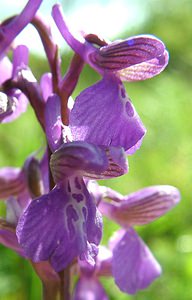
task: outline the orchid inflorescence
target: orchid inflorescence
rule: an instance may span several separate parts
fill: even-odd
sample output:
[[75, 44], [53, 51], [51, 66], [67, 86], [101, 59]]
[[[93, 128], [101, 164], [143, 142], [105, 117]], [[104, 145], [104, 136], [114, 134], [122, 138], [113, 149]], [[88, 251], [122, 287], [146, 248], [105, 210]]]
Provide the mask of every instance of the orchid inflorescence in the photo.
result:
[[[65, 75], [61, 74], [61, 58], [49, 26], [44, 19], [36, 14], [43, 0], [29, 0], [21, 14], [5, 20], [0, 26], [0, 82], [1, 86], [0, 99], [0, 121], [4, 123], [13, 121], [26, 111], [28, 103], [33, 107], [36, 117], [46, 135], [47, 145], [41, 160], [35, 154], [31, 154], [24, 163], [22, 168], [5, 167], [0, 169], [0, 198], [6, 200], [7, 216], [0, 219], [0, 243], [14, 250], [22, 256], [29, 259], [43, 284], [43, 299], [101, 300], [108, 299], [99, 279], [102, 275], [113, 277], [119, 289], [130, 295], [149, 286], [161, 273], [161, 267], [153, 255], [134, 229], [134, 226], [147, 224], [163, 215], [180, 201], [179, 190], [171, 186], [149, 186], [129, 195], [124, 196], [106, 187], [99, 185], [96, 181], [120, 176], [128, 172], [126, 154], [131, 155], [141, 146], [146, 130], [130, 99], [127, 95], [122, 81], [135, 81], [148, 79], [162, 72], [168, 63], [168, 53], [162, 41], [151, 35], [141, 35], [113, 42], [106, 41], [96, 34], [72, 31], [66, 22], [61, 6], [57, 4], [52, 8], [52, 16], [62, 36], [75, 53]], [[42, 75], [39, 83], [28, 66], [29, 49], [25, 46], [12, 44], [16, 37], [30, 22], [35, 27], [41, 38], [51, 71]], [[103, 77], [98, 82], [82, 91], [73, 103], [72, 96], [85, 62]], [[102, 214], [116, 223], [121, 227], [109, 240], [108, 246], [101, 246], [102, 230]], [[8, 52], [12, 52], [12, 61], [8, 56]]]

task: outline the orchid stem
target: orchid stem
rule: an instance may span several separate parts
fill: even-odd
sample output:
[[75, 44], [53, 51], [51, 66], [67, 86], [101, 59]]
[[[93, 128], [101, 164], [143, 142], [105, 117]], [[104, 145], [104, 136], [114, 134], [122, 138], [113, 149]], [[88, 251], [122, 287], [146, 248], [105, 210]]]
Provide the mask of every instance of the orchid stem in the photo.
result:
[[63, 270], [64, 271], [59, 272], [60, 280], [61, 281], [60, 284], [60, 296], [62, 300], [70, 300], [70, 267], [68, 267]]
[[58, 285], [53, 282], [42, 282], [43, 288], [43, 300], [61, 300], [62, 298], [60, 296], [60, 290]]

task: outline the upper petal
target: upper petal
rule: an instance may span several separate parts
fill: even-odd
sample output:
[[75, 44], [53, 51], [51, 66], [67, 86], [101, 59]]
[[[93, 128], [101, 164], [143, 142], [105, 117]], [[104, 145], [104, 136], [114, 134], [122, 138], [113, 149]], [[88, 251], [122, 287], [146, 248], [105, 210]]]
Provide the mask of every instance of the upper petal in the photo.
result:
[[129, 153], [133, 153], [140, 145], [146, 131], [133, 105], [127, 96], [124, 88], [120, 81], [114, 76], [105, 76], [101, 81], [86, 89], [77, 97], [73, 108], [70, 115], [69, 122], [74, 140], [81, 140], [98, 145], [122, 147]]
[[83, 142], [69, 142], [71, 143], [66, 143], [61, 146], [58, 150], [53, 153], [51, 157], [50, 164], [52, 172], [55, 182], [62, 181], [64, 178], [78, 173], [82, 175], [100, 173], [107, 169], [108, 164], [106, 156], [105, 151], [98, 147], [94, 145]]
[[112, 270], [115, 281], [119, 288], [124, 292], [131, 294], [135, 294], [138, 290], [147, 288], [155, 279], [161, 275], [161, 268], [160, 266], [148, 248], [134, 230], [131, 228], [125, 232], [123, 236], [113, 249]]
[[53, 153], [51, 157], [50, 164], [53, 176], [56, 183], [61, 181], [66, 178], [74, 174], [80, 174], [85, 177], [97, 179], [101, 179], [119, 176], [124, 174], [127, 170], [127, 163], [126, 159], [125, 154], [122, 148], [108, 147], [98, 146], [85, 142], [77, 141], [63, 144], [58, 150]]
[[122, 80], [130, 81], [143, 80], [154, 76], [160, 73], [166, 66], [168, 62], [168, 53], [165, 49], [165, 46], [163, 42], [154, 36], [150, 35], [144, 35], [134, 36], [124, 40], [118, 40], [98, 49], [84, 39], [83, 35], [75, 33], [67, 26], [61, 6], [54, 5], [52, 15], [62, 35], [71, 48], [77, 53], [92, 67], [97, 71], [103, 75], [106, 71], [112, 73], [116, 72]]
[[135, 65], [143, 63], [141, 62], [146, 62], [158, 57], [162, 55], [165, 50], [165, 46], [162, 41], [153, 36], [147, 35], [140, 35], [129, 38], [125, 40], [118, 40], [100, 48], [98, 52], [91, 53], [89, 57], [92, 62], [96, 64], [100, 67], [111, 72], [115, 72], [129, 67]]

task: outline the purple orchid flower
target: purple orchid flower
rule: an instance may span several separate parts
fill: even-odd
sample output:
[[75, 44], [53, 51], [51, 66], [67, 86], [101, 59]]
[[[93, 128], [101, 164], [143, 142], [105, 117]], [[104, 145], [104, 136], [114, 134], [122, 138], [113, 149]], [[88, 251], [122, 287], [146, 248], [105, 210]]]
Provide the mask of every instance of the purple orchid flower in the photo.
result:
[[100, 43], [105, 46], [99, 48], [94, 46], [85, 35], [72, 32], [68, 27], [64, 19], [61, 6], [55, 5], [52, 12], [53, 17], [63, 37], [73, 50], [80, 55], [82, 59], [103, 76], [102, 80], [82, 92], [77, 98], [69, 118], [69, 122], [72, 132], [74, 140], [84, 140], [99, 145], [105, 145], [122, 146], [130, 155], [139, 148], [146, 131], [130, 100], [127, 96], [121, 80], [132, 81], [148, 79], [160, 73], [166, 66], [168, 62], [168, 53], [165, 48], [165, 46], [160, 40], [153, 36], [146, 35], [136, 36], [123, 41], [118, 41], [111, 43]]
[[[53, 153], [51, 157], [50, 164], [52, 174], [55, 184], [56, 184], [52, 191], [33, 200], [21, 217], [17, 229], [17, 233], [19, 241], [27, 256], [31, 258], [34, 262], [50, 259], [52, 265], [56, 271], [62, 270], [78, 256], [92, 264], [97, 253], [97, 247], [101, 238], [102, 220], [91, 195], [88, 192], [83, 177], [98, 179], [109, 178], [123, 175], [127, 170], [127, 163], [123, 149], [121, 148], [98, 146], [84, 142], [69, 142], [69, 137], [66, 129], [62, 124], [60, 116], [61, 107], [59, 98], [55, 93], [50, 96], [46, 95], [47, 99], [45, 109], [45, 128], [49, 145]], [[63, 143], [62, 138], [63, 134], [68, 141]]]
[[0, 199], [6, 199], [6, 219], [0, 219], [0, 243], [7, 247], [12, 249], [21, 255], [25, 257], [23, 250], [20, 246], [17, 239], [15, 229], [17, 225], [19, 217], [20, 217], [24, 210], [28, 205], [33, 197], [41, 194], [48, 189], [47, 182], [47, 169], [48, 165], [47, 160], [47, 153], [45, 153], [43, 157], [39, 163], [33, 156], [28, 157], [22, 169], [18, 168], [6, 167], [0, 169]]
[[102, 219], [93, 199], [89, 193], [83, 180], [83, 176], [96, 179], [113, 177], [123, 175], [127, 170], [127, 162], [123, 150], [111, 147], [106, 149], [105, 148], [79, 141], [64, 144], [52, 154], [50, 163], [53, 179], [56, 184], [52, 191], [33, 200], [24, 212], [19, 221], [17, 228], [17, 234], [19, 242], [24, 250], [26, 256], [31, 258], [35, 262], [49, 259], [53, 267], [56, 271], [60, 271], [73, 261], [77, 257], [88, 262], [89, 264], [93, 264], [97, 253], [97, 247], [100, 241], [102, 233]]
[[[112, 266], [112, 272], [116, 283], [121, 290], [128, 293], [133, 294], [137, 292], [137, 290], [147, 288], [161, 273], [161, 268], [160, 266], [148, 248], [131, 226], [147, 224], [163, 215], [178, 203], [180, 199], [180, 195], [178, 190], [171, 186], [153, 186], [139, 191], [128, 196], [123, 199], [119, 199], [119, 206], [116, 201], [113, 207], [119, 207], [122, 213], [120, 218], [113, 217], [109, 212], [108, 216], [123, 226], [124, 229], [117, 233], [116, 236], [111, 243], [111, 249], [113, 253]], [[100, 209], [104, 214], [105, 207], [104, 201], [99, 203], [101, 204]], [[126, 268], [123, 267], [126, 260]], [[115, 195], [115, 199], [117, 199], [116, 194]]]
[[96, 199], [99, 199], [99, 210], [106, 216], [121, 225], [123, 229], [117, 231], [109, 242], [109, 247], [112, 253], [112, 259], [107, 263], [111, 264], [111, 273], [113, 276], [118, 287], [124, 292], [130, 294], [134, 294], [139, 290], [148, 287], [155, 279], [161, 275], [161, 268], [151, 252], [132, 227], [131, 226], [148, 224], [163, 215], [177, 204], [180, 199], [180, 193], [175, 187], [169, 186], [154, 186], [143, 189], [135, 193], [125, 196], [120, 195], [111, 189], [103, 187], [97, 189], [93, 188], [92, 184], [88, 181], [88, 189]]

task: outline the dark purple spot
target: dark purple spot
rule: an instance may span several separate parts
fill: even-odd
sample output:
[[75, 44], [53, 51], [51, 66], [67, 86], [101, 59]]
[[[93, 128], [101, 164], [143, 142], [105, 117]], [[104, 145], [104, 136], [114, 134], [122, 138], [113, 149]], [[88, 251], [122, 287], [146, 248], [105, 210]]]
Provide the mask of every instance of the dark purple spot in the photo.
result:
[[81, 190], [81, 187], [78, 177], [75, 177], [75, 185], [77, 189]]
[[87, 223], [83, 222], [83, 226], [81, 227], [83, 227], [83, 231], [86, 233], [87, 233], [87, 229], [86, 224]]
[[126, 92], [124, 88], [122, 86], [121, 91], [121, 96], [122, 98], [126, 98]]
[[79, 202], [83, 201], [84, 198], [82, 194], [79, 194], [73, 193], [72, 196], [77, 202]]
[[71, 189], [69, 181], [68, 182], [68, 191], [70, 194], [71, 190]]
[[69, 236], [71, 240], [72, 239], [74, 238], [76, 234], [74, 224], [72, 222], [70, 218], [69, 219], [68, 217], [67, 222], [69, 232]]
[[134, 115], [134, 110], [132, 105], [130, 101], [127, 101], [125, 105], [126, 112], [129, 117], [133, 117]]
[[69, 236], [71, 239], [75, 239], [74, 238], [76, 234], [75, 227], [73, 223], [74, 220], [76, 222], [79, 218], [77, 213], [72, 205], [69, 205], [66, 210], [67, 218], [67, 223], [69, 232]]

